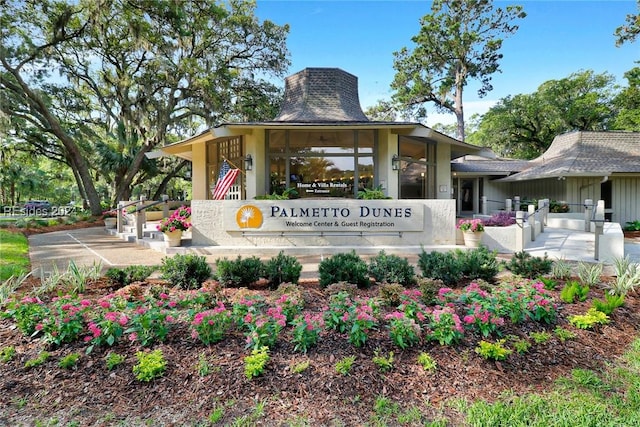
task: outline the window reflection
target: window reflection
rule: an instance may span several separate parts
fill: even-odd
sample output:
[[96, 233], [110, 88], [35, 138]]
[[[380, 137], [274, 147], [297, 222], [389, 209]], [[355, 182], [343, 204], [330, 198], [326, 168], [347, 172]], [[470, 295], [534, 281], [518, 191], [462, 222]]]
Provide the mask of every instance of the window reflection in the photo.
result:
[[[294, 188], [301, 197], [355, 197], [358, 190], [374, 187], [374, 158], [375, 132], [371, 130], [359, 131], [349, 130], [309, 131], [269, 131], [270, 173], [270, 191], [280, 194], [287, 188]], [[275, 144], [270, 143], [275, 138]]]

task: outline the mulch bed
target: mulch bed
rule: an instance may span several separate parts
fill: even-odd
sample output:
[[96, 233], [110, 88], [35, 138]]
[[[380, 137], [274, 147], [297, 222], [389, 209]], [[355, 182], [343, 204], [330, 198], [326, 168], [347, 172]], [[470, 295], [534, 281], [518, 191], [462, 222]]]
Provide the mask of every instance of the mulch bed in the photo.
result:
[[[0, 320], [0, 346], [14, 345], [18, 354], [10, 363], [0, 365], [0, 425], [30, 425], [55, 418], [61, 423], [75, 421], [81, 426], [128, 425], [139, 425], [148, 422], [155, 426], [193, 425], [206, 420], [215, 408], [227, 404], [221, 424], [227, 424], [252, 412], [258, 403], [264, 402], [264, 416], [249, 425], [289, 425], [297, 420], [305, 420], [311, 425], [363, 425], [370, 421], [376, 399], [383, 395], [401, 403], [402, 409], [415, 405], [425, 414], [422, 421], [437, 419], [444, 415], [450, 417], [453, 426], [463, 424], [463, 418], [450, 406], [440, 404], [451, 398], [494, 400], [504, 393], [543, 392], [552, 389], [553, 381], [577, 368], [601, 370], [619, 357], [636, 337], [640, 319], [640, 298], [631, 294], [623, 306], [613, 313], [610, 323], [594, 331], [573, 329], [566, 320], [569, 315], [585, 313], [591, 301], [574, 304], [560, 304], [558, 325], [576, 332], [578, 337], [561, 343], [555, 336], [546, 344], [532, 346], [528, 353], [512, 355], [504, 362], [487, 361], [473, 351], [480, 336], [467, 336], [460, 345], [444, 347], [430, 341], [403, 351], [392, 344], [385, 329], [372, 333], [363, 348], [354, 348], [342, 334], [323, 333], [318, 345], [305, 354], [295, 353], [288, 333], [282, 333], [276, 346], [272, 349], [267, 371], [261, 376], [248, 381], [245, 376], [243, 359], [248, 353], [243, 335], [238, 332], [215, 345], [205, 346], [193, 340], [185, 322], [173, 330], [166, 342], [153, 346], [162, 350], [168, 362], [168, 369], [163, 377], [148, 383], [137, 382], [131, 371], [139, 347], [123, 341], [112, 348], [97, 348], [89, 355], [85, 355], [86, 345], [79, 343], [48, 349], [53, 357], [42, 366], [25, 370], [24, 363], [46, 348], [39, 340], [24, 337], [9, 320]], [[307, 310], [318, 311], [328, 302], [326, 296], [314, 279], [301, 282]], [[545, 326], [537, 323], [526, 323], [517, 327], [508, 327], [506, 333], [524, 337], [528, 332], [546, 330], [552, 333], [556, 325]], [[377, 351], [384, 355], [394, 352], [394, 370], [383, 374], [371, 360]], [[427, 351], [439, 365], [434, 373], [425, 372], [416, 362], [418, 353]], [[114, 290], [105, 279], [89, 286], [86, 296], [93, 299]], [[104, 358], [111, 350], [127, 356], [125, 363], [111, 371], [106, 370]], [[58, 359], [72, 352], [83, 354], [75, 370], [58, 368]], [[335, 363], [346, 356], [356, 356], [356, 362], [350, 375], [337, 374]], [[199, 376], [195, 366], [203, 353], [209, 361], [213, 373], [204, 377]], [[309, 368], [301, 373], [294, 373], [291, 366], [309, 360]], [[361, 297], [377, 296], [378, 288], [357, 291]], [[589, 298], [603, 298], [602, 290], [592, 290]], [[247, 292], [266, 295], [270, 291], [255, 289]], [[161, 282], [141, 284], [143, 291]], [[227, 289], [226, 294], [230, 299], [237, 290]], [[560, 301], [558, 291], [552, 291], [556, 301]]]

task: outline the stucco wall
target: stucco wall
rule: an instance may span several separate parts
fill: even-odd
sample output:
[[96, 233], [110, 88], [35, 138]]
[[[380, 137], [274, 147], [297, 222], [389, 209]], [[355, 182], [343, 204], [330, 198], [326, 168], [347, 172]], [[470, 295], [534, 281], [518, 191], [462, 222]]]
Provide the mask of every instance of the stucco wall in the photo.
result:
[[[380, 233], [363, 231], [362, 236], [355, 232], [350, 231], [321, 234], [313, 231], [276, 232], [256, 230], [238, 231], [229, 231], [225, 223], [225, 216], [233, 215], [242, 207], [249, 204], [266, 211], [275, 202], [266, 200], [238, 201], [193, 200], [191, 204], [192, 210], [192, 241], [194, 245], [226, 245], [242, 247], [271, 246], [367, 246], [385, 245], [390, 246], [421, 245], [455, 245], [455, 200], [376, 200], [375, 203], [388, 203], [390, 207], [395, 208], [405, 206], [422, 207], [422, 231], [405, 231], [401, 233]], [[340, 203], [355, 208], [367, 205], [367, 201], [341, 198]], [[281, 205], [297, 208], [305, 206], [306, 200], [277, 201]], [[337, 201], [327, 200], [329, 206]]]

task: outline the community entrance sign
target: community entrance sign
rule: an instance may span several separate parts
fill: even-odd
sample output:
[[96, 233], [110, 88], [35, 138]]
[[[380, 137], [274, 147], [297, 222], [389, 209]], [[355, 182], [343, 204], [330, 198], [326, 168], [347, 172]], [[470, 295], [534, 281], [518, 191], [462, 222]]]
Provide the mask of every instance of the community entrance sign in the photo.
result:
[[308, 200], [248, 201], [225, 204], [224, 219], [224, 227], [226, 231], [283, 232], [396, 232], [422, 231], [424, 227], [424, 204], [403, 200], [377, 200], [329, 199]]

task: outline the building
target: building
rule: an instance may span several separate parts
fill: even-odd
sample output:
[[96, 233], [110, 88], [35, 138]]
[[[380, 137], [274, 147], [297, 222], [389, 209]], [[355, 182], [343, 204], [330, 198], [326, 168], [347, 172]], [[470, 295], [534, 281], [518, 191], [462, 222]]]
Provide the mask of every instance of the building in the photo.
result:
[[581, 212], [584, 199], [605, 200], [606, 219], [623, 224], [640, 219], [640, 132], [596, 132], [576, 131], [557, 136], [544, 154], [530, 161], [505, 159], [500, 159], [483, 152], [484, 156], [464, 156], [452, 162], [454, 182], [469, 196], [458, 201], [461, 213], [479, 213], [479, 197], [485, 196], [490, 200], [489, 210], [499, 209], [506, 198], [521, 197], [524, 201], [542, 198], [566, 202], [572, 212]]
[[[243, 246], [272, 245], [278, 246], [337, 245], [361, 246], [425, 244], [455, 244], [455, 224], [456, 208], [451, 171], [451, 161], [459, 157], [480, 152], [480, 147], [470, 145], [435, 131], [419, 123], [370, 121], [361, 110], [356, 77], [338, 68], [307, 68], [286, 78], [284, 100], [279, 113], [272, 121], [249, 123], [224, 123], [195, 136], [163, 148], [164, 153], [192, 161], [193, 209], [193, 240], [194, 244]], [[212, 191], [224, 159], [242, 172], [225, 200], [212, 200]], [[379, 189], [391, 200], [359, 200], [358, 192]], [[273, 194], [283, 194], [285, 190], [297, 192], [298, 198], [293, 200], [258, 200]]]

